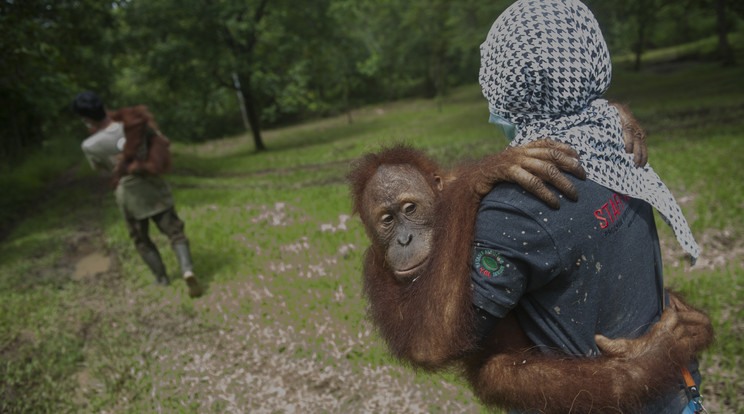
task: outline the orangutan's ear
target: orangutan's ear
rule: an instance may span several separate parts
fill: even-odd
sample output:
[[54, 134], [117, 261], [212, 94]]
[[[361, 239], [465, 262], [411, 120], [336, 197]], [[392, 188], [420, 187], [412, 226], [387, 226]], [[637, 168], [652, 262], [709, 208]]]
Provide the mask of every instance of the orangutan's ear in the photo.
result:
[[435, 189], [439, 191], [439, 192], [443, 191], [444, 187], [451, 183], [457, 178], [454, 172], [445, 172], [443, 173], [435, 173], [434, 178], [436, 186]]
[[443, 189], [444, 183], [444, 179], [439, 174], [435, 174], [434, 177], [435, 185], [436, 191], [437, 189], [440, 193]]

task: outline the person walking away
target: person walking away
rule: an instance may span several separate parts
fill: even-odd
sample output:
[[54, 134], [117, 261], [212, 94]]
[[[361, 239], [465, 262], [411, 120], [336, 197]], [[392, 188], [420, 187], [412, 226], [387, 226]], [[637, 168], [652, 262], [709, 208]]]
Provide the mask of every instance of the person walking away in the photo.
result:
[[166, 269], [158, 249], [149, 236], [149, 222], [153, 221], [160, 231], [168, 237], [178, 260], [190, 297], [200, 297], [203, 291], [194, 273], [189, 244], [184, 231], [185, 223], [177, 216], [171, 191], [161, 175], [170, 169], [169, 141], [160, 134], [144, 106], [124, 108], [116, 112], [108, 113], [99, 97], [93, 92], [85, 91], [76, 95], [72, 104], [72, 110], [81, 117], [91, 135], [80, 145], [93, 170], [113, 172], [116, 202], [123, 215], [129, 234], [139, 254], [155, 276], [155, 284], [165, 286], [170, 284]]

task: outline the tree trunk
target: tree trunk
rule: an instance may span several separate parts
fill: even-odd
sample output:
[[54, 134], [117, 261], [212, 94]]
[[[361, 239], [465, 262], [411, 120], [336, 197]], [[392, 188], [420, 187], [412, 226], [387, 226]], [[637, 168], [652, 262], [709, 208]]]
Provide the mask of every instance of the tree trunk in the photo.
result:
[[716, 0], [715, 2], [717, 21], [718, 47], [717, 54], [722, 63], [727, 66], [733, 65], [735, 62], [733, 51], [728, 41], [728, 29], [729, 29], [726, 18], [726, 0]]
[[437, 111], [441, 113], [442, 111], [442, 100], [444, 92], [443, 89], [443, 66], [442, 62], [443, 60], [441, 56], [438, 52], [435, 52], [434, 62], [433, 69], [432, 78], [434, 89], [435, 98], [437, 105]]
[[644, 47], [645, 39], [646, 23], [646, 19], [640, 18], [638, 22], [637, 42], [635, 46], [635, 54], [634, 71], [640, 71], [641, 67], [641, 60]]
[[[258, 109], [256, 108], [249, 81], [246, 87], [241, 88], [241, 91], [247, 114], [255, 145], [256, 151], [264, 151], [266, 148], [262, 141], [259, 123]], [[249, 77], [243, 77], [243, 79], [249, 79]]]
[[345, 78], [344, 83], [343, 94], [344, 108], [347, 115], [347, 121], [350, 126], [353, 122], [353, 121], [349, 99], [349, 87], [348, 82]]
[[250, 128], [250, 123], [249, 123], [246, 109], [242, 91], [239, 79], [237, 73], [233, 72], [232, 74], [234, 86], [239, 104], [239, 106], [244, 127], [248, 131]]
[[397, 96], [395, 92], [395, 82], [393, 72], [393, 70], [389, 68], [387, 72], [387, 79], [388, 97], [388, 101], [392, 101], [396, 100]]

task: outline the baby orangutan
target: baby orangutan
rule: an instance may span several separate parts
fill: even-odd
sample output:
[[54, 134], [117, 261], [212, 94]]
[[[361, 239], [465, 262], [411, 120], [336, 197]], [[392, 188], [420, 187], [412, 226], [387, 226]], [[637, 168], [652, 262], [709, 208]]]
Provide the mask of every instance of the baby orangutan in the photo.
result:
[[160, 175], [169, 172], [171, 165], [171, 160], [169, 147], [170, 143], [168, 139], [159, 132], [156, 124], [144, 105], [123, 108], [108, 114], [113, 121], [123, 123], [126, 140], [117, 164], [114, 169], [115, 181], [126, 175], [134, 173]]
[[[369, 303], [369, 315], [394, 356], [418, 368], [436, 370], [454, 366], [459, 368], [483, 403], [511, 409], [535, 409], [545, 413], [588, 412], [631, 412], [647, 401], [669, 391], [681, 374], [680, 368], [711, 343], [713, 335], [709, 317], [672, 295], [671, 305], [647, 334], [635, 340], [595, 338], [604, 355], [594, 358], [542, 354], [536, 351], [512, 313], [504, 317], [483, 343], [478, 343], [470, 271], [475, 219], [481, 198], [498, 182], [515, 182], [553, 207], [558, 207], [558, 199], [540, 180], [549, 183], [572, 199], [576, 199], [575, 189], [557, 167], [583, 179], [584, 174], [574, 151], [569, 146], [542, 139], [522, 147], [513, 147], [447, 174], [420, 152], [407, 147], [397, 147], [362, 157], [349, 175], [355, 212], [359, 213], [371, 243], [364, 260], [363, 275], [364, 291]], [[636, 142], [645, 152], [645, 144]]]

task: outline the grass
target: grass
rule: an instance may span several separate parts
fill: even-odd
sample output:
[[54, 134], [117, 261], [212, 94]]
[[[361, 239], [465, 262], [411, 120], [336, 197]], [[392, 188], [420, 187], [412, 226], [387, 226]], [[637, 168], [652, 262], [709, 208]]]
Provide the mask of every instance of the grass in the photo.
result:
[[44, 191], [50, 181], [60, 178], [59, 175], [70, 167], [79, 157], [81, 143], [63, 139], [45, 142], [44, 145], [18, 163], [14, 164], [6, 160], [0, 164], [0, 187], [3, 195], [0, 199], [0, 212], [5, 213], [0, 216], [0, 240], [5, 236], [16, 221], [24, 216], [24, 211], [32, 206], [35, 201], [44, 197]]
[[[182, 282], [162, 290], [151, 285], [152, 279], [131, 245], [105, 182], [93, 178], [82, 161], [68, 187], [28, 213], [0, 247], [0, 412], [290, 412], [292, 407], [302, 412], [484, 412], [464, 385], [452, 375], [416, 375], [392, 361], [364, 315], [365, 303], [361, 297], [360, 262], [368, 241], [357, 218], [348, 218], [350, 202], [344, 178], [350, 162], [363, 153], [393, 142], [405, 141], [423, 149], [447, 166], [500, 150], [507, 143], [487, 122], [487, 108], [476, 85], [455, 90], [439, 109], [435, 101], [415, 100], [362, 108], [349, 126], [343, 116], [267, 132], [264, 141], [271, 151], [255, 154], [250, 137], [239, 137], [195, 145], [174, 144], [175, 171], [169, 177], [191, 243], [198, 274], [209, 289], [203, 299], [189, 300]], [[719, 340], [702, 358], [705, 394], [710, 412], [743, 413], [742, 362], [744, 259], [744, 187], [742, 131], [744, 127], [744, 87], [741, 68], [722, 69], [713, 64], [698, 64], [667, 72], [615, 73], [610, 97], [628, 103], [649, 133], [650, 162], [678, 197], [705, 252], [701, 265], [691, 269], [681, 260], [668, 229], [658, 226], [668, 254], [665, 258], [667, 281], [712, 315]], [[110, 271], [75, 278], [75, 265], [92, 247], [115, 258]], [[177, 279], [177, 265], [164, 237], [154, 234], [172, 278]]]
[[[716, 54], [718, 46], [718, 36], [712, 36], [707, 38], [684, 44], [665, 48], [653, 49], [645, 51], [642, 55], [642, 66], [647, 65], [664, 65], [670, 62], [682, 62], [695, 59], [704, 60]], [[623, 55], [617, 55], [613, 60], [614, 65], [624, 68], [628, 68], [632, 67], [635, 61], [635, 53], [628, 53]], [[728, 38], [731, 45], [735, 47], [744, 43], [744, 34], [739, 32], [728, 33]]]

